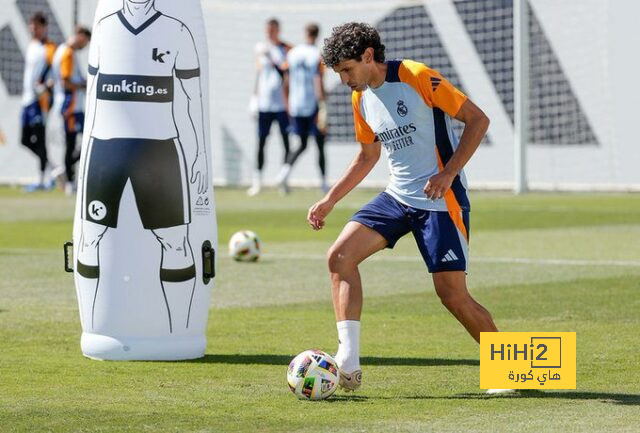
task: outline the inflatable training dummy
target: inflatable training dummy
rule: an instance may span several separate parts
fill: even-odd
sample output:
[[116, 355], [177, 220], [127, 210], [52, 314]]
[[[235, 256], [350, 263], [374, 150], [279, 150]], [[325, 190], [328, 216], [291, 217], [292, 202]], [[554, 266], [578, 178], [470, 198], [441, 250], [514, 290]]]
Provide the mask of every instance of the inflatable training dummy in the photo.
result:
[[203, 357], [206, 344], [205, 332], [213, 282], [217, 232], [210, 166], [207, 47], [200, 0], [99, 0], [88, 58], [87, 106], [73, 235], [74, 261], [66, 266], [73, 269], [82, 327], [81, 348], [86, 357], [106, 360], [176, 360]]

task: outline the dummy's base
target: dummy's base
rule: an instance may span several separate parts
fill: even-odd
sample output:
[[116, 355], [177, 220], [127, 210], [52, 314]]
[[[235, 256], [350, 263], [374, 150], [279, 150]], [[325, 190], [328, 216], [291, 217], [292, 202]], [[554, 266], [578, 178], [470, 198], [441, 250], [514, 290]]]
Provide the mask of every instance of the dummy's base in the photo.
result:
[[200, 358], [204, 356], [206, 344], [206, 338], [202, 336], [133, 337], [116, 337], [83, 332], [81, 339], [81, 348], [84, 355], [90, 359], [119, 361], [136, 360], [174, 361]]

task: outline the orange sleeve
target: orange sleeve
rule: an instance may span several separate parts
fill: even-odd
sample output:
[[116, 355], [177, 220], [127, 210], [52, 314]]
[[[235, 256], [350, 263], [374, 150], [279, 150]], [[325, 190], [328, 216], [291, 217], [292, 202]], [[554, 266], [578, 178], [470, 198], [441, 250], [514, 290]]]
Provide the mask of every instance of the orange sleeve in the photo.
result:
[[409, 60], [404, 60], [401, 64], [399, 68], [398, 74], [401, 81], [412, 86], [428, 106], [440, 108], [450, 116], [455, 117], [462, 105], [467, 100], [467, 96], [455, 87], [438, 72], [421, 63]]
[[360, 111], [360, 104], [362, 93], [354, 91], [352, 94], [352, 102], [356, 140], [364, 144], [370, 144], [375, 142], [375, 135], [374, 133], [364, 119]]
[[61, 59], [60, 70], [61, 78], [66, 79], [70, 79], [73, 73], [73, 52], [71, 48], [67, 47], [64, 52]]
[[46, 59], [47, 65], [50, 66], [52, 65], [54, 54], [56, 49], [56, 45], [48, 41], [45, 45]]

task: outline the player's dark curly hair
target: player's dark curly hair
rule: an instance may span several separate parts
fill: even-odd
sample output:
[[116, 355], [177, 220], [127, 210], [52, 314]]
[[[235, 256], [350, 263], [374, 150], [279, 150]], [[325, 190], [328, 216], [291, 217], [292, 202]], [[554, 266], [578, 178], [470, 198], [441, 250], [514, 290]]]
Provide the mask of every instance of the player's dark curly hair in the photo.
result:
[[374, 60], [379, 63], [383, 63], [385, 59], [384, 51], [385, 47], [381, 42], [379, 34], [377, 30], [369, 24], [363, 23], [350, 22], [333, 28], [331, 36], [325, 39], [322, 54], [324, 62], [328, 67], [332, 67], [344, 60], [354, 59], [360, 61], [363, 54], [367, 47], [372, 47], [374, 51]]

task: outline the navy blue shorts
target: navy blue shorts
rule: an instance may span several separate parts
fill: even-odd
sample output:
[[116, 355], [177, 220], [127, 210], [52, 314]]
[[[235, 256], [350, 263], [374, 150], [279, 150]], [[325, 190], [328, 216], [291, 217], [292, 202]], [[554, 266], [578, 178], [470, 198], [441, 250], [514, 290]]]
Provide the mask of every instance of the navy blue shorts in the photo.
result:
[[287, 134], [289, 125], [289, 118], [287, 112], [283, 111], [279, 112], [259, 112], [258, 117], [258, 134], [260, 138], [266, 138], [268, 135], [272, 124], [275, 119], [278, 122], [279, 128], [283, 136]]
[[41, 147], [45, 145], [45, 131], [44, 118], [40, 104], [36, 101], [28, 106], [23, 107], [21, 117], [22, 130], [21, 139], [21, 143], [29, 148]]
[[74, 112], [76, 113], [71, 113], [65, 116], [64, 120], [65, 132], [67, 134], [76, 134], [82, 132], [84, 127], [84, 113], [78, 112]]
[[310, 136], [310, 135], [317, 136], [323, 134], [317, 127], [317, 123], [318, 109], [316, 108], [313, 114], [309, 116], [292, 116], [291, 118], [292, 128], [291, 128], [294, 133], [301, 136], [303, 135]]
[[66, 93], [61, 110], [64, 120], [65, 133], [68, 134], [79, 133], [83, 131], [84, 123], [84, 113], [76, 111], [74, 110], [76, 96], [72, 94]]
[[378, 232], [388, 241], [387, 248], [393, 248], [398, 240], [410, 231], [415, 239], [418, 247], [430, 273], [449, 271], [466, 271], [468, 255], [469, 211], [460, 211], [457, 215], [446, 211], [432, 211], [418, 209], [402, 204], [386, 192], [382, 192], [357, 212], [351, 219]]
[[25, 107], [23, 107], [21, 115], [21, 123], [22, 127], [44, 126], [44, 118], [43, 114], [42, 109], [38, 101], [37, 101]]
[[83, 219], [109, 227], [117, 228], [120, 201], [127, 182], [131, 183], [142, 224], [145, 229], [156, 229], [188, 224], [190, 220], [190, 208], [188, 184], [186, 177], [188, 173], [181, 144], [177, 139], [157, 140], [150, 139], [118, 138], [104, 140], [91, 137], [85, 164], [83, 205]]

